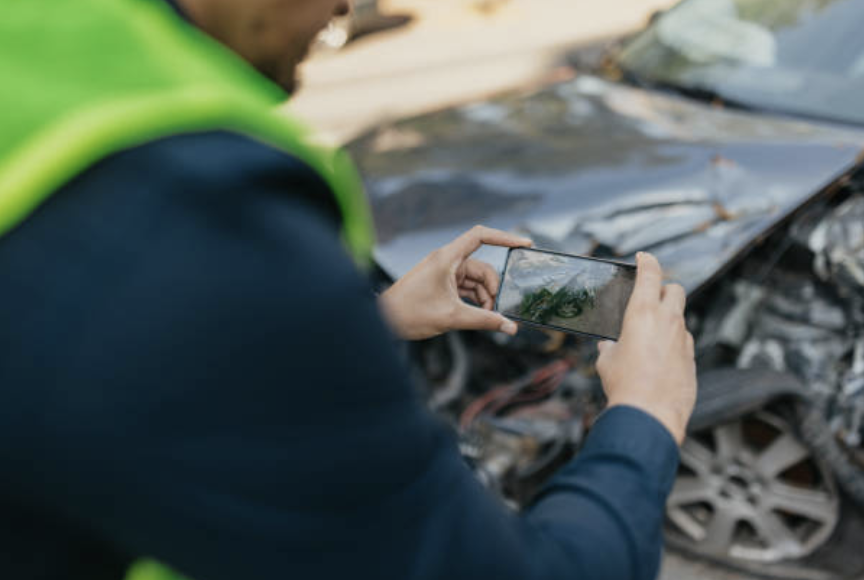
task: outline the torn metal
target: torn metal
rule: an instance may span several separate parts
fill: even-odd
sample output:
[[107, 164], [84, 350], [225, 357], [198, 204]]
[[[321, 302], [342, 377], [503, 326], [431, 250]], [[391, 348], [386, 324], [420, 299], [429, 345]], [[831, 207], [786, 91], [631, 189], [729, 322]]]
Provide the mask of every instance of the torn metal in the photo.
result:
[[809, 247], [815, 253], [814, 271], [820, 279], [835, 286], [839, 294], [851, 302], [851, 306], [849, 314], [864, 324], [864, 200], [860, 195], [850, 199], [835, 209], [820, 222], [809, 237]]
[[850, 449], [860, 450], [864, 442], [864, 194], [857, 193], [835, 208], [814, 219], [806, 215], [802, 221], [813, 221], [798, 238], [811, 253], [812, 267], [804, 269], [779, 263], [762, 285], [742, 279], [730, 286], [725, 295], [715, 299], [718, 306], [708, 312], [704, 326], [707, 330], [700, 338], [701, 349], [717, 343], [738, 350], [737, 365], [741, 368], [769, 367], [779, 371], [789, 371], [798, 376], [808, 388], [814, 403], [821, 408], [832, 430]]

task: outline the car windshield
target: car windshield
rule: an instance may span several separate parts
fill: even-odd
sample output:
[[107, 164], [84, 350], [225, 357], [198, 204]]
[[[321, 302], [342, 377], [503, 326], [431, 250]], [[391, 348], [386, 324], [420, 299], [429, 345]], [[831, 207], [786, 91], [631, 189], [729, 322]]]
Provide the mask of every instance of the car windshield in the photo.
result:
[[864, 123], [864, 0], [686, 0], [664, 14], [625, 48], [618, 61], [625, 73], [643, 81], [717, 97], [749, 107], [853, 123]]

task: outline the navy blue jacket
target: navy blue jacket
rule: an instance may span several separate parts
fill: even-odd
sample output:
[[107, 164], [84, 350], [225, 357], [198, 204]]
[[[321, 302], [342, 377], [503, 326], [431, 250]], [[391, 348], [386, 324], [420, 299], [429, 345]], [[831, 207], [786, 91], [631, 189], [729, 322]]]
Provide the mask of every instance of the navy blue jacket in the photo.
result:
[[241, 136], [213, 133], [164, 139], [105, 159], [56, 193], [25, 223], [0, 240], [0, 353], [0, 577], [19, 580], [48, 578], [117, 579], [131, 558], [152, 555], [198, 580], [318, 579], [509, 579], [652, 580], [658, 569], [664, 501], [676, 472], [677, 448], [667, 431], [648, 415], [630, 408], [611, 409], [599, 419], [579, 457], [560, 471], [533, 509], [514, 515], [481, 487], [459, 457], [452, 435], [419, 402], [366, 280], [358, 274], [338, 241], [338, 215], [324, 184], [298, 161]]

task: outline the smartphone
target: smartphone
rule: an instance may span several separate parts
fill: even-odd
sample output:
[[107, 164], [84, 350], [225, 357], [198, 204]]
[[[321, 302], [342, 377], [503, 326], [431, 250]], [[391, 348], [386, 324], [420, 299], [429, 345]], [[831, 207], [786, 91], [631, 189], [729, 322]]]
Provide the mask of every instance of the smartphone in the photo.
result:
[[617, 340], [620, 336], [624, 314], [635, 284], [636, 267], [628, 264], [537, 249], [513, 248], [508, 253], [494, 310], [511, 319], [532, 325], [599, 338]]

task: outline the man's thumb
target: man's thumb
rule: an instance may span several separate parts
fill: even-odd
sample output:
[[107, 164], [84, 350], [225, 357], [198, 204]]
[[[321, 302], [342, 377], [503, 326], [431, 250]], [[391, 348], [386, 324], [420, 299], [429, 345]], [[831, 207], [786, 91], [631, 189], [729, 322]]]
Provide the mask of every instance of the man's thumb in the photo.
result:
[[482, 309], [465, 304], [458, 311], [457, 318], [454, 322], [454, 327], [463, 330], [482, 330], [499, 331], [512, 336], [518, 331], [518, 327], [516, 323], [508, 319], [499, 313]]

